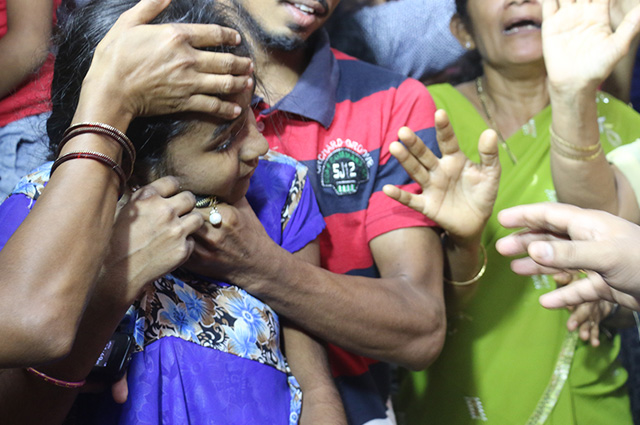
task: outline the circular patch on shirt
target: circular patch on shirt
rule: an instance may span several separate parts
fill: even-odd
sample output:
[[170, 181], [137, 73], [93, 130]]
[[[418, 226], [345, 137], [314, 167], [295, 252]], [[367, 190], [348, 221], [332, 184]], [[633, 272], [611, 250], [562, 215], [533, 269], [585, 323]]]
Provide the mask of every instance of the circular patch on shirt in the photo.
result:
[[338, 196], [355, 194], [358, 190], [360, 184], [369, 180], [369, 171], [367, 163], [363, 156], [351, 149], [347, 148], [338, 148], [329, 154], [323, 162], [320, 171], [321, 183], [323, 187], [331, 187]]

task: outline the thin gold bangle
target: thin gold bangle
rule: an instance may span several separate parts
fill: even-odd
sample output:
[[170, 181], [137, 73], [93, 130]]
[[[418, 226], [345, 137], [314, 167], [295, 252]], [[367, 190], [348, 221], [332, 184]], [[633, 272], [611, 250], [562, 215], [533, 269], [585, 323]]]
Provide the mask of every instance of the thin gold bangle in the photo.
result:
[[556, 151], [562, 157], [570, 159], [579, 161], [588, 162], [596, 159], [603, 151], [601, 145], [596, 152], [587, 156], [573, 155], [566, 152], [561, 148], [557, 145], [553, 143], [553, 137], [551, 145], [552, 149]]
[[558, 144], [563, 146], [569, 149], [577, 152], [588, 153], [592, 153], [601, 150], [601, 145], [599, 141], [593, 145], [587, 146], [582, 146], [576, 145], [567, 141], [559, 136], [554, 131], [552, 125], [548, 128], [550, 129], [551, 141]]
[[483, 265], [475, 276], [469, 280], [460, 282], [458, 281], [451, 280], [443, 276], [443, 280], [447, 283], [456, 286], [467, 286], [477, 282], [484, 274], [486, 272], [488, 260], [486, 248], [481, 244], [480, 245], [481, 251], [483, 255]]

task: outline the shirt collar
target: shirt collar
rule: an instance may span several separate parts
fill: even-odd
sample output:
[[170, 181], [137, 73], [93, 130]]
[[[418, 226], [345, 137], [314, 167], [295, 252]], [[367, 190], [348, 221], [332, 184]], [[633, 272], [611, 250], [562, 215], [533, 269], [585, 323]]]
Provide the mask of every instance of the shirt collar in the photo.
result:
[[[335, 113], [336, 95], [339, 78], [339, 70], [337, 61], [331, 50], [327, 30], [321, 29], [313, 40], [311, 45], [312, 57], [310, 62], [299, 79], [293, 90], [273, 106], [260, 113], [267, 114], [277, 110], [302, 116], [318, 122], [327, 128], [331, 125]], [[254, 105], [263, 100], [254, 97]]]

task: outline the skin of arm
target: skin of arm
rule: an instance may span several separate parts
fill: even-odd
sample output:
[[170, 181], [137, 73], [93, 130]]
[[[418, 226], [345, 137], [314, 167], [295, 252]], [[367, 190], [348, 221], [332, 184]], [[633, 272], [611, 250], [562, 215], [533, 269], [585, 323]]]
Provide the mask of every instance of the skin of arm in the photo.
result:
[[[192, 251], [194, 243], [188, 236], [203, 224], [202, 215], [192, 211], [195, 204], [195, 197], [187, 192], [180, 192], [177, 180], [171, 177], [164, 177], [137, 191], [129, 202], [118, 214], [103, 266], [99, 274], [94, 292], [81, 320], [76, 337], [69, 355], [61, 361], [39, 366], [38, 370], [50, 376], [66, 381], [77, 382], [86, 378], [124, 314], [146, 284], [183, 263]], [[76, 398], [78, 390], [57, 387], [29, 374], [23, 369], [6, 369], [0, 375], [0, 417], [8, 419], [9, 423], [52, 424], [62, 423]]]
[[[609, 17], [609, 1], [583, 3], [559, 4], [552, 0], [544, 0], [543, 5], [543, 49], [548, 76], [549, 94], [552, 106], [553, 129], [558, 136], [576, 146], [584, 148], [597, 145], [600, 137], [597, 119], [597, 110], [595, 100], [597, 88], [629, 50], [630, 46], [640, 30], [640, 6], [634, 7], [612, 33]], [[577, 160], [560, 154], [552, 146], [551, 153], [551, 166], [554, 184], [560, 201], [584, 207], [599, 209], [633, 218], [638, 212], [635, 197], [625, 196], [626, 190], [618, 191], [618, 187], [629, 187], [619, 181], [625, 177], [607, 162], [602, 154], [591, 160]]]
[[379, 236], [370, 242], [370, 247], [381, 277], [377, 279], [336, 274], [307, 264], [296, 264], [291, 256], [284, 257], [278, 269], [292, 270], [285, 284], [272, 272], [273, 278], [260, 281], [247, 282], [246, 291], [254, 292], [283, 314], [311, 333], [355, 353], [387, 361], [393, 361], [409, 368], [418, 370], [426, 368], [439, 354], [444, 342], [445, 326], [444, 306], [442, 290], [442, 256], [439, 236], [430, 228], [409, 228], [396, 230]]
[[[303, 392], [302, 410], [300, 420], [300, 425], [310, 425], [321, 423], [338, 425], [347, 423], [340, 395], [334, 383], [330, 369], [326, 350], [323, 343], [291, 324], [287, 319], [282, 317], [283, 328], [284, 350], [293, 374], [299, 383]], [[293, 254], [296, 258], [316, 266], [320, 266], [320, 251], [318, 242], [312, 242], [299, 251]]]
[[[460, 149], [457, 139], [445, 111], [439, 109], [435, 115], [436, 138], [443, 158], [437, 158], [421, 140], [408, 128], [399, 129], [398, 136], [402, 143], [393, 143], [389, 149], [407, 172], [422, 188], [422, 194], [412, 194], [391, 185], [384, 186], [385, 194], [405, 205], [425, 215], [439, 224], [446, 233], [443, 242], [445, 257], [444, 276], [453, 281], [463, 282], [471, 279], [478, 274], [484, 260], [480, 251], [481, 237], [486, 223], [492, 212], [497, 193], [501, 170], [498, 155], [497, 138], [494, 131], [489, 130], [482, 134], [478, 143], [481, 164], [476, 164], [469, 160]], [[462, 285], [446, 285], [448, 311], [461, 311], [473, 297], [477, 284]]]
[[439, 236], [433, 229], [421, 227], [399, 229], [378, 236], [369, 243], [381, 279], [337, 274], [299, 260], [271, 241], [247, 203], [243, 201], [232, 206], [224, 205], [218, 207], [224, 219], [219, 229], [207, 225], [195, 234], [196, 248], [188, 263], [189, 268], [199, 273], [233, 282], [272, 307], [276, 311], [309, 333], [352, 352], [385, 361], [392, 361], [412, 369], [424, 369], [438, 356], [444, 342], [445, 322], [442, 282], [442, 250]]
[[[13, 344], [0, 344], [0, 367], [13, 367], [51, 362], [66, 356], [71, 349], [81, 316], [89, 299], [106, 252], [116, 210], [118, 183], [114, 172], [94, 161], [68, 161], [59, 167], [31, 212], [0, 252], [0, 336]], [[124, 13], [100, 45], [85, 80], [73, 122], [96, 121], [107, 123], [124, 131], [135, 114], [164, 114], [188, 110], [219, 114], [222, 118], [237, 115], [234, 111], [236, 105], [202, 93], [224, 93], [246, 90], [252, 63], [248, 59], [197, 50], [193, 46], [239, 43], [237, 32], [216, 26], [178, 25], [143, 26], [168, 5], [168, 0], [157, 1], [143, 0], [135, 7]], [[107, 139], [91, 133], [72, 138], [62, 152], [77, 150], [99, 151], [119, 161], [122, 148]], [[158, 32], [174, 34], [168, 43], [158, 44]], [[228, 66], [218, 67], [220, 59], [226, 59]], [[137, 60], [144, 55], [150, 55], [147, 61]], [[223, 75], [230, 70], [239, 76]], [[144, 75], [144, 79], [130, 78], [134, 75]]]
[[23, 81], [43, 64], [49, 52], [49, 44], [53, 23], [53, 0], [7, 0], [7, 32], [0, 40], [0, 98], [4, 98]]
[[[58, 169], [32, 211], [0, 252], [0, 262], [3, 272], [0, 294], [2, 323], [0, 333], [13, 344], [4, 344], [0, 352], [0, 364], [7, 366], [42, 363], [63, 357], [69, 352], [80, 319], [106, 251], [117, 201], [118, 182], [114, 172], [95, 161], [71, 161]], [[114, 158], [120, 158], [120, 147], [96, 135], [84, 135], [69, 142], [68, 149], [90, 146]], [[84, 239], [77, 235], [88, 235]], [[62, 245], [65, 249], [55, 249]]]

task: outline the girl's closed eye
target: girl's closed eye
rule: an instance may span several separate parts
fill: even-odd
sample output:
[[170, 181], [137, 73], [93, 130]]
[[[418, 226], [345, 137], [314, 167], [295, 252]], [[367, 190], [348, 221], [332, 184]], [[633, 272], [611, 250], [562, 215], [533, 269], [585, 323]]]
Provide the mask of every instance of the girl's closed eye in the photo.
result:
[[222, 142], [217, 145], [213, 150], [215, 152], [222, 152], [226, 150], [231, 147], [234, 141], [238, 139], [238, 136], [242, 134], [246, 129], [246, 113], [239, 117], [232, 123], [232, 127], [227, 130], [228, 137]]
[[215, 153], [216, 152], [221, 152], [229, 148], [232, 144], [235, 138], [235, 134], [231, 136], [223, 142], [214, 148]]

